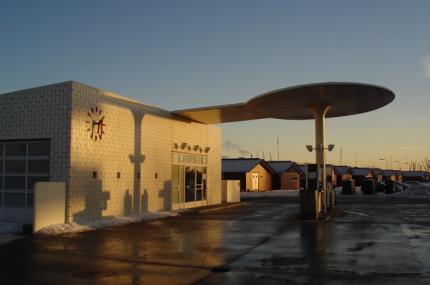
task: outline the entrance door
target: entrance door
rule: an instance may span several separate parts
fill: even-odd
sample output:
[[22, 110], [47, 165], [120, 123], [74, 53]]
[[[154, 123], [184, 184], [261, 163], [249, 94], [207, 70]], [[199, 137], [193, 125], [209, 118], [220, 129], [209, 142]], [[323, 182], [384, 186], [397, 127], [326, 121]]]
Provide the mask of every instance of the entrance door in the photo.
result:
[[259, 174], [257, 173], [252, 173], [252, 190], [254, 191], [258, 191], [259, 189]]
[[196, 199], [196, 186], [195, 182], [196, 182], [195, 172], [195, 168], [191, 166], [186, 166], [185, 169], [185, 202], [194, 202]]

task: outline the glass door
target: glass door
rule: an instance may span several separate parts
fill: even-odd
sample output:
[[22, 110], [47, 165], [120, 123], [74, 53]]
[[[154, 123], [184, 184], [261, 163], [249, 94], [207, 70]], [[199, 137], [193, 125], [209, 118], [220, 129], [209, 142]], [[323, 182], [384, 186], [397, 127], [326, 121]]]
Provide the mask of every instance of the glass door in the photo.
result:
[[203, 183], [204, 182], [203, 177], [203, 168], [201, 167], [197, 167], [196, 170], [196, 201], [200, 201], [205, 199]]
[[187, 208], [199, 206], [203, 205], [207, 198], [207, 158], [206, 156], [191, 154], [184, 154], [176, 152], [172, 152], [172, 178], [171, 197], [172, 209]]
[[185, 166], [185, 202], [192, 202], [196, 200], [196, 182], [195, 167], [191, 166]]

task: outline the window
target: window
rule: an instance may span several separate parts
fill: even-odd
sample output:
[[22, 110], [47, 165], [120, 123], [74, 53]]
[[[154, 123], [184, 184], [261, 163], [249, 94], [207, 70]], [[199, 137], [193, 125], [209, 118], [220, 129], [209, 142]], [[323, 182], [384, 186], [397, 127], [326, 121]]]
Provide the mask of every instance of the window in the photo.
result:
[[40, 160], [28, 160], [28, 172], [31, 173], [45, 173], [49, 172], [49, 171], [50, 162], [49, 159], [43, 160], [38, 159]]
[[25, 143], [19, 143], [7, 142], [9, 143], [5, 143], [5, 156], [26, 156], [27, 146], [27, 144]]
[[4, 204], [8, 206], [23, 207], [25, 206], [25, 193], [4, 193]]
[[24, 159], [20, 159], [22, 160], [5, 160], [5, 173], [26, 173], [26, 160]]
[[28, 155], [31, 156], [49, 156], [50, 154], [50, 145], [46, 143], [42, 142], [34, 142], [28, 144]]
[[36, 182], [40, 182], [49, 181], [49, 176], [27, 176], [27, 189], [32, 190], [34, 190], [34, 186]]
[[50, 143], [47, 139], [42, 141], [6, 141], [0, 142], [0, 207], [33, 207], [33, 195], [35, 183], [39, 181], [50, 181]]
[[26, 190], [26, 176], [24, 175], [22, 176], [4, 176], [4, 181], [5, 179], [4, 185], [4, 189], [7, 190], [13, 190], [11, 189], [18, 190]]

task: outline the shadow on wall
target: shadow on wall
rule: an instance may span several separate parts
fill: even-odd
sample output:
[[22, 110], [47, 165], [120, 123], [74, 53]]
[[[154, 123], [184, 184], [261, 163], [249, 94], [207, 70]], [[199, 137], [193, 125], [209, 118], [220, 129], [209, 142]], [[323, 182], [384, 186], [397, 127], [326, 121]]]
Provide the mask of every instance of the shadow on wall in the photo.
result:
[[84, 191], [85, 199], [84, 197], [85, 205], [84, 210], [73, 214], [73, 220], [78, 223], [83, 223], [83, 224], [87, 221], [99, 218], [103, 216], [103, 211], [107, 209], [108, 201], [110, 198], [110, 192], [103, 192], [102, 188], [102, 184], [101, 180], [94, 179], [89, 186], [90, 191]]
[[[123, 200], [123, 209], [122, 213], [114, 213], [120, 215], [122, 214], [128, 216], [148, 212], [149, 208], [149, 193], [148, 189], [141, 190], [142, 185], [141, 178], [142, 165], [145, 161], [145, 157], [142, 153], [142, 123], [146, 113], [153, 113], [153, 107], [149, 108], [136, 103], [123, 101], [125, 100], [110, 97], [105, 97], [96, 104], [107, 105], [114, 105], [121, 108], [128, 109], [132, 115], [134, 120], [134, 146], [133, 153], [128, 155], [128, 159], [133, 166], [133, 184], [122, 190], [126, 190]], [[82, 185], [71, 186], [74, 187], [72, 195], [77, 199], [83, 195], [85, 200], [85, 208], [82, 212], [68, 214], [69, 217], [73, 217], [73, 220], [80, 223], [102, 217], [103, 211], [107, 209], [109, 200], [111, 199], [109, 192], [103, 192], [102, 180], [91, 179], [94, 180], [85, 184], [85, 189], [78, 189]], [[166, 180], [163, 185], [162, 189], [157, 189], [159, 192], [158, 197], [163, 199], [161, 206], [164, 210], [171, 210], [171, 181]], [[172, 113], [159, 109], [155, 115], [167, 118], [172, 118]], [[87, 109], [93, 105], [89, 105], [76, 110], [74, 112], [80, 112], [83, 117], [86, 117]], [[93, 171], [98, 171], [98, 166], [84, 173], [74, 173], [73, 175], [80, 176], [84, 176]], [[96, 94], [96, 100], [101, 99], [103, 95]], [[175, 117], [175, 119], [187, 121], [189, 120], [182, 119]], [[73, 202], [68, 206], [73, 206]], [[109, 161], [104, 163], [113, 163]], [[72, 197], [71, 201], [75, 200]], [[74, 115], [79, 116], [79, 114]]]
[[164, 180], [163, 188], [159, 190], [159, 197], [162, 198], [163, 201], [162, 210], [166, 211], [170, 211], [171, 209], [172, 204], [171, 193], [171, 181], [167, 180], [165, 182]]
[[[123, 215], [126, 216], [130, 216], [135, 215], [133, 204], [133, 200], [134, 200], [129, 190], [126, 190], [125, 197], [124, 195]], [[137, 214], [145, 213], [148, 212], [148, 193], [147, 189], [144, 189], [144, 191], [139, 200], [139, 206], [138, 204], [139, 209]]]
[[124, 197], [123, 214], [124, 216], [128, 216], [132, 215], [132, 196], [130, 195], [129, 190], [128, 191], [127, 189]]
[[[130, 214], [136, 215], [142, 213], [141, 196], [141, 170], [145, 157], [142, 153], [142, 136], [141, 138], [142, 123], [144, 116], [144, 114], [135, 110], [131, 110], [134, 120], [134, 153], [129, 155], [129, 159], [133, 166], [133, 196]], [[146, 189], [144, 194], [148, 195]], [[126, 204], [123, 208], [125, 209]], [[147, 212], [148, 207], [146, 207]]]

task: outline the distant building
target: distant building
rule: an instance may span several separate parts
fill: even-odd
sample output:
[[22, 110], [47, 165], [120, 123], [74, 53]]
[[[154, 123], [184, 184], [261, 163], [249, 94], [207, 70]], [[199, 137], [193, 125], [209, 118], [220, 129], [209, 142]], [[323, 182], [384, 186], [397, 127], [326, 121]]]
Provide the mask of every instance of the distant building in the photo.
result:
[[355, 185], [357, 186], [361, 186], [361, 182], [367, 179], [371, 179], [374, 178], [374, 174], [372, 172], [370, 168], [363, 168], [353, 167], [355, 168], [351, 168], [352, 179], [355, 180]]
[[268, 191], [272, 190], [272, 176], [277, 174], [274, 170], [265, 160], [257, 158], [239, 158], [235, 159], [222, 159], [222, 180], [240, 180], [241, 187], [241, 191]]
[[348, 166], [334, 166], [335, 179], [334, 184], [337, 188], [338, 187], [342, 186], [342, 181], [350, 180], [352, 179], [351, 168]]
[[280, 189], [287, 190], [298, 189], [304, 186], [300, 184], [301, 177], [305, 176], [305, 173], [301, 169], [295, 162], [289, 161], [268, 161], [268, 163], [274, 170], [276, 174], [273, 175], [272, 184], [272, 189]]
[[376, 182], [377, 181], [383, 181], [383, 177], [382, 172], [383, 170], [379, 168], [371, 168], [371, 171]]
[[425, 182], [429, 181], [429, 173], [425, 171], [402, 171], [403, 181], [414, 181], [412, 180], [418, 181]]
[[300, 183], [301, 187], [305, 189], [306, 187], [307, 165], [305, 164], [298, 164], [298, 166], [303, 174], [300, 178]]
[[396, 181], [401, 182], [403, 181], [403, 177], [402, 172], [401, 170], [395, 170]]
[[380, 173], [382, 177], [383, 181], [387, 181], [389, 180], [393, 181], [397, 181], [396, 171], [394, 170], [382, 170]]

